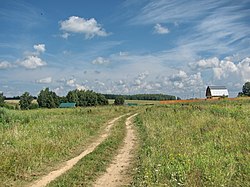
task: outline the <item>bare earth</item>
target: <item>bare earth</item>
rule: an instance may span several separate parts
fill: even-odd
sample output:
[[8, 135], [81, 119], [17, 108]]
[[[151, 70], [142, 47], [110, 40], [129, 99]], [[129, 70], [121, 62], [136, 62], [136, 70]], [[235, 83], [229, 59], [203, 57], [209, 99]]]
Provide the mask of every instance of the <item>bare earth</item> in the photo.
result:
[[121, 117], [125, 116], [129, 114], [125, 114], [118, 117], [109, 122], [107, 127], [105, 129], [101, 136], [95, 141], [90, 145], [89, 145], [85, 151], [84, 151], [79, 155], [78, 156], [71, 159], [62, 164], [62, 167], [58, 168], [60, 169], [55, 170], [44, 176], [40, 179], [36, 181], [32, 184], [29, 186], [36, 187], [43, 187], [45, 186], [70, 169], [81, 159], [90, 153], [100, 144], [108, 137], [110, 129], [118, 119], [123, 118]]
[[132, 154], [133, 149], [135, 148], [135, 144], [136, 138], [135, 133], [132, 127], [131, 128], [132, 124], [131, 119], [137, 115], [138, 114], [135, 114], [127, 118], [126, 122], [127, 134], [124, 141], [124, 146], [120, 149], [118, 154], [115, 158], [113, 162], [107, 169], [106, 173], [98, 179], [97, 180], [94, 185], [96, 187], [114, 187], [119, 186], [128, 185], [130, 181], [130, 179], [125, 173], [131, 162]]

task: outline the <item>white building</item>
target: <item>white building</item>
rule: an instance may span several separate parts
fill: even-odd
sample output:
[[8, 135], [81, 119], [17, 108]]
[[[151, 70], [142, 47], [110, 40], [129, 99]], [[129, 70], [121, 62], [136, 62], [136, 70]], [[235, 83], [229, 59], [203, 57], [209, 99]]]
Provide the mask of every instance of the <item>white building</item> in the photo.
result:
[[227, 88], [224, 86], [208, 86], [206, 90], [206, 95], [207, 99], [220, 99], [218, 98], [228, 97], [229, 95]]

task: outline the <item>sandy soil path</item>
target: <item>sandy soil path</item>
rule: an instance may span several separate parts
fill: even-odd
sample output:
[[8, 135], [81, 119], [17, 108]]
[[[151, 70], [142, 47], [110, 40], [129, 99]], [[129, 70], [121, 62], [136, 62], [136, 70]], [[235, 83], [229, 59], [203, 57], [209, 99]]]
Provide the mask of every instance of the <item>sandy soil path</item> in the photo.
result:
[[129, 165], [131, 164], [132, 152], [135, 147], [135, 143], [136, 139], [135, 133], [132, 127], [132, 118], [136, 116], [138, 114], [137, 113], [127, 118], [126, 122], [126, 126], [127, 132], [124, 142], [124, 146], [120, 149], [112, 164], [108, 167], [106, 173], [99, 178], [97, 180], [94, 185], [96, 187], [114, 187], [119, 186], [128, 185], [130, 181], [130, 178], [126, 175], [126, 171]]
[[117, 120], [129, 114], [125, 114], [115, 118], [109, 122], [108, 121], [108, 126], [106, 127], [104, 131], [99, 138], [92, 143], [92, 144], [88, 146], [86, 150], [84, 151], [79, 155], [78, 156], [71, 159], [62, 164], [62, 167], [58, 168], [60, 169], [55, 170], [44, 176], [40, 179], [34, 182], [34, 183], [28, 186], [37, 187], [43, 187], [45, 186], [70, 169], [81, 159], [90, 153], [100, 144], [108, 137], [109, 133], [109, 132], [111, 128]]

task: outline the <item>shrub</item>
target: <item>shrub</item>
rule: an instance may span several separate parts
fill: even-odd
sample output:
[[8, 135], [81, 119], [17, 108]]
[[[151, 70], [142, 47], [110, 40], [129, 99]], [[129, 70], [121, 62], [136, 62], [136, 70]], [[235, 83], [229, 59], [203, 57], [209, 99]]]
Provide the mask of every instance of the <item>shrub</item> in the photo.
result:
[[120, 96], [116, 97], [116, 98], [114, 102], [115, 105], [123, 105], [125, 101], [124, 97]]
[[20, 107], [22, 110], [26, 110], [31, 108], [31, 105], [33, 98], [28, 92], [25, 92], [20, 98], [19, 105], [20, 103]]

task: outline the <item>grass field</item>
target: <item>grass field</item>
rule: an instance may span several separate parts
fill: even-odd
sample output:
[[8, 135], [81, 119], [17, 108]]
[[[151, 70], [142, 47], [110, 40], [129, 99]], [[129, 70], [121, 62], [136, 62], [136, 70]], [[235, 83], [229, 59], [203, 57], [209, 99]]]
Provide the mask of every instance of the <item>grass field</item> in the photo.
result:
[[155, 106], [147, 109], [137, 117], [137, 125], [141, 138], [141, 147], [138, 154], [137, 166], [135, 170], [134, 180], [132, 186], [250, 186], [250, 104], [249, 100], [243, 100], [241, 101], [219, 101], [212, 103], [197, 103], [182, 105], [180, 104]]
[[24, 111], [17, 111], [4, 109], [0, 108], [0, 162], [0, 184], [4, 186], [21, 186], [27, 182], [29, 182], [47, 172], [52, 167], [62, 161], [70, 158], [76, 155], [82, 151], [86, 145], [88, 145], [92, 138], [99, 134], [103, 129], [107, 121], [121, 114], [126, 113], [133, 108], [123, 107], [110, 107], [74, 108], [76, 109], [43, 109]]
[[[133, 180], [130, 186], [250, 186], [250, 100], [245, 99], [234, 101], [225, 100], [209, 102], [184, 103], [167, 105], [159, 105], [131, 107], [112, 107], [114, 106], [67, 109], [41, 109], [25, 111], [17, 111], [0, 108], [0, 186], [22, 186], [38, 178], [60, 163], [79, 154], [104, 128], [108, 120], [130, 111], [140, 111], [139, 116], [135, 118], [135, 125], [138, 131], [139, 143], [133, 173]], [[119, 146], [121, 146], [125, 131], [124, 126], [124, 119], [122, 117], [112, 129], [111, 134], [95, 151], [85, 157], [72, 169], [53, 182], [48, 186], [89, 186], [111, 161]]]

